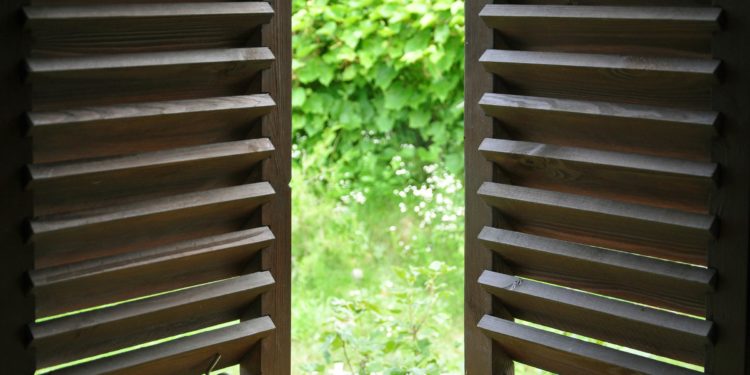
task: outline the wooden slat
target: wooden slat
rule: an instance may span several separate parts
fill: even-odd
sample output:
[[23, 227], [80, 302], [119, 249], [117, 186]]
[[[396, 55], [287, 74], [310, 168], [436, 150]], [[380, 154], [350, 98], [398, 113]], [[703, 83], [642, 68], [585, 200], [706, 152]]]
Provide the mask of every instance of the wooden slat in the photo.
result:
[[598, 339], [655, 354], [695, 364], [702, 365], [705, 359], [705, 347], [710, 344], [713, 327], [711, 322], [568, 289], [490, 271], [484, 271], [478, 282], [495, 296], [499, 301], [515, 318]]
[[258, 251], [272, 243], [274, 236], [269, 227], [261, 227], [188, 241], [166, 246], [60, 266], [30, 271], [32, 292], [35, 297], [37, 317], [43, 317], [68, 312], [181, 288], [240, 275], [248, 266]]
[[172, 341], [79, 365], [66, 368], [52, 372], [52, 374], [128, 374], [151, 375], [176, 374], [204, 374], [214, 362], [217, 353], [222, 355], [215, 366], [216, 370], [237, 364], [247, 354], [252, 350], [258, 341], [270, 335], [275, 329], [274, 324], [269, 317], [260, 317], [231, 326], [182, 338]]
[[263, 182], [185, 194], [123, 205], [67, 214], [38, 218], [31, 221], [32, 240], [35, 245], [36, 267], [41, 268], [54, 266], [151, 247], [163, 245], [193, 238], [199, 238], [242, 229], [257, 207], [271, 199], [274, 193], [269, 183]]
[[30, 133], [34, 140], [34, 161], [40, 163], [118, 155], [164, 149], [166, 143], [170, 147], [182, 147], [244, 139], [250, 131], [254, 120], [270, 112], [276, 105], [268, 94], [238, 96], [159, 102], [152, 102], [45, 112], [33, 112], [29, 113]]
[[488, 138], [483, 141], [478, 150], [501, 168], [504, 174], [516, 185], [573, 193], [701, 213], [708, 212], [717, 174], [717, 164], [634, 154], [568, 147], [528, 142]]
[[106, 308], [64, 317], [31, 325], [32, 345], [36, 352], [37, 364], [41, 368], [100, 354], [134, 345], [183, 333], [238, 319], [250, 306], [257, 296], [271, 288], [274, 283], [273, 278], [269, 272], [260, 272], [127, 303]]
[[570, 194], [488, 182], [479, 189], [478, 194], [499, 211], [502, 216], [515, 231], [597, 246], [701, 265], [705, 265], [708, 247], [718, 230], [717, 218], [711, 216]]
[[58, 58], [33, 58], [28, 60], [29, 81], [33, 85], [32, 98], [35, 110], [42, 111], [138, 102], [189, 99], [246, 94], [256, 73], [270, 66], [275, 57], [267, 47], [256, 48], [237, 48], [127, 54]]
[[486, 314], [477, 326], [497, 342], [505, 353], [515, 360], [535, 367], [561, 374], [599, 375], [606, 374], [694, 375], [698, 372], [675, 366], [647, 358], [569, 337], [519, 324], [492, 316]]
[[29, 169], [31, 180], [29, 186], [34, 192], [37, 215], [46, 215], [87, 209], [201, 190], [237, 185], [247, 180], [254, 166], [260, 161], [270, 156], [274, 148], [269, 139], [256, 139], [104, 158], [30, 165]]
[[479, 104], [487, 114], [497, 119], [504, 132], [513, 139], [551, 144], [617, 151], [701, 161], [710, 161], [712, 140], [717, 134], [716, 130], [719, 120], [718, 112], [702, 111], [594, 101], [585, 101], [488, 93], [482, 97]]
[[716, 75], [719, 65], [718, 61], [707, 59], [673, 58], [593, 54], [501, 50], [487, 50], [480, 59], [486, 69], [498, 76], [508, 93], [512, 94], [572, 99], [610, 101], [635, 104], [696, 109], [710, 109], [711, 86], [716, 82]]
[[646, 55], [710, 56], [710, 44], [713, 31], [717, 30], [721, 9], [706, 7], [630, 6], [534, 5], [494, 4], [484, 7], [480, 15], [486, 24], [500, 32], [502, 41], [512, 49], [570, 52], [614, 53]]
[[274, 13], [271, 7], [267, 2], [225, 2], [219, 3], [99, 4], [93, 5], [37, 6], [24, 7], [24, 11], [27, 21], [27, 28], [31, 30], [34, 42], [31, 54], [35, 56], [60, 56], [82, 54], [104, 54], [228, 47], [243, 47], [259, 25], [268, 22]]
[[716, 272], [708, 269], [615, 251], [511, 231], [497, 228], [485, 227], [477, 237], [486, 247], [501, 255], [504, 263], [511, 269], [513, 274], [578, 289], [695, 315], [702, 316], [706, 313], [706, 302], [715, 282]]

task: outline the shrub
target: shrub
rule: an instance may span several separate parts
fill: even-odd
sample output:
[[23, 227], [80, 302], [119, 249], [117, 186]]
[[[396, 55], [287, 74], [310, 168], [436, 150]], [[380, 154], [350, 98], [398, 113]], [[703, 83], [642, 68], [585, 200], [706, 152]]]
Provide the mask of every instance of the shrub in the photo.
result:
[[[430, 164], [443, 165], [455, 175], [462, 175], [463, 56], [463, 2], [447, 0], [294, 0], [293, 31], [293, 66], [295, 85], [293, 89], [293, 123], [295, 134], [295, 162], [302, 168], [316, 170], [322, 188], [344, 194], [353, 188], [364, 192], [387, 191], [394, 187], [424, 180], [423, 166]], [[404, 166], [395, 173], [387, 167], [397, 159]]]

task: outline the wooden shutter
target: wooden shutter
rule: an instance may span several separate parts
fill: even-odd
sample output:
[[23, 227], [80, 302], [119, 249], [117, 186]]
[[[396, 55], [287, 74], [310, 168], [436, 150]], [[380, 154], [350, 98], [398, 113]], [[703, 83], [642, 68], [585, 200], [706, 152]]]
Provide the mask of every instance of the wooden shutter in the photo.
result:
[[[239, 364], [243, 374], [288, 374], [290, 370], [290, 316], [291, 24], [291, 1], [144, 1], [33, 0], [4, 2], [4, 33], [11, 53], [2, 59], [5, 78], [3, 132], [3, 190], [9, 210], [4, 214], [3, 241], [8, 279], [3, 281], [16, 311], [3, 334], [27, 333], [4, 340], [14, 356], [3, 360], [15, 362], [13, 373], [26, 373], [161, 340], [167, 341], [64, 368], [59, 373], [196, 374]], [[21, 292], [20, 275], [25, 275], [25, 291]], [[199, 330], [204, 331], [175, 339], [170, 338]]]
[[512, 373], [514, 360], [559, 374], [637, 373], [680, 374], [694, 371], [618, 349], [537, 328], [543, 326], [699, 366], [714, 374], [748, 374], [748, 225], [750, 113], [750, 6], [743, 0], [659, 0], [507, 1], [466, 0], [466, 100], [466, 369], [468, 374]]

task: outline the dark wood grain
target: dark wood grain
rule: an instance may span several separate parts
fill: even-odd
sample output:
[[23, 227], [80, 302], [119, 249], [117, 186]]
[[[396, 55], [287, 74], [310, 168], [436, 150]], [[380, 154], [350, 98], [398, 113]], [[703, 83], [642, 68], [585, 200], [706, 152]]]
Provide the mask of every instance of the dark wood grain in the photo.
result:
[[218, 3], [107, 4], [54, 6], [33, 6], [23, 9], [27, 20], [27, 28], [31, 31], [34, 43], [31, 55], [37, 57], [114, 54], [141, 52], [236, 47], [245, 46], [258, 26], [269, 21], [274, 12], [266, 2], [225, 2]]
[[716, 75], [720, 62], [709, 59], [672, 58], [617, 55], [501, 50], [487, 50], [480, 60], [488, 71], [497, 75], [510, 94], [584, 100], [594, 100], [646, 105], [658, 105], [675, 108], [710, 109], [710, 86], [717, 81]]
[[654, 306], [699, 316], [705, 316], [707, 298], [714, 289], [716, 274], [714, 270], [620, 252], [501, 229], [485, 227], [479, 235], [479, 240], [487, 247], [501, 255], [512, 271], [516, 275]]
[[176, 289], [241, 275], [259, 251], [272, 243], [274, 236], [269, 227], [260, 227], [154, 248], [60, 266], [34, 270], [29, 273], [33, 287], [32, 292], [36, 299], [36, 313], [38, 317], [54, 315]]
[[710, 344], [713, 327], [712, 322], [581, 292], [490, 271], [484, 271], [478, 282], [497, 298], [500, 302], [515, 318], [590, 337], [655, 354], [695, 364], [702, 365], [705, 358], [705, 347]]
[[699, 374], [698, 372], [675, 366], [644, 357], [613, 349], [592, 343], [526, 326], [487, 315], [479, 323], [480, 329], [499, 343], [504, 350], [515, 360], [549, 371], [562, 374], [601, 375], [599, 374], [630, 374], [675, 375]]
[[217, 353], [222, 355], [215, 368], [219, 369], [228, 367], [239, 363], [246, 354], [251, 351], [258, 341], [273, 333], [275, 328], [271, 319], [267, 317], [261, 317], [234, 325], [156, 345], [66, 368], [51, 373], [56, 375], [73, 374], [128, 374], [161, 375], [170, 373], [179, 374], [201, 374], [206, 372], [216, 357]]
[[710, 57], [712, 33], [719, 28], [720, 9], [707, 7], [623, 6], [543, 5], [492, 4], [485, 7], [480, 14], [484, 22], [500, 32], [501, 39], [512, 49], [543, 51], [599, 53], [672, 56], [691, 56]]
[[184, 240], [220, 234], [241, 229], [260, 205], [271, 199], [275, 192], [268, 183], [264, 182], [185, 194], [152, 200], [73, 213], [38, 218], [31, 221], [32, 239], [35, 245], [36, 267], [40, 268], [61, 265], [98, 257], [119, 254], [148, 247], [154, 247]]
[[81, 313], [31, 325], [32, 345], [36, 352], [37, 365], [42, 368], [123, 348], [133, 345], [183, 333], [238, 319], [257, 296], [271, 288], [274, 281], [269, 272], [261, 272], [234, 278], [88, 312]]
[[700, 265], [706, 265], [708, 248], [718, 230], [717, 219], [710, 215], [698, 214], [570, 194], [495, 183], [484, 183], [479, 191], [479, 195], [496, 208], [514, 230], [526, 233], [624, 251]]
[[276, 192], [274, 199], [264, 206], [260, 215], [261, 223], [270, 227], [274, 232], [277, 240], [262, 253], [261, 267], [272, 271], [276, 282], [274, 289], [263, 295], [259, 314], [271, 316], [276, 326], [275, 333], [262, 342], [260, 353], [260, 365], [250, 356], [240, 364], [240, 375], [254, 375], [258, 373], [273, 375], [289, 375], [292, 371], [291, 357], [292, 291], [292, 221], [292, 199], [290, 185], [292, 174], [292, 0], [273, 0], [269, 1], [276, 15], [262, 30], [262, 44], [269, 47], [276, 58], [271, 68], [261, 73], [260, 91], [268, 93], [277, 101], [277, 108], [262, 120], [261, 135], [270, 138], [276, 149], [265, 163], [261, 173], [263, 180], [268, 181]]
[[34, 164], [29, 167], [31, 179], [29, 187], [34, 190], [37, 215], [47, 215], [95, 208], [115, 204], [120, 204], [196, 191], [239, 185], [248, 180], [254, 166], [272, 153], [274, 147], [267, 138], [198, 146], [177, 149], [86, 160], [39, 164]]
[[484, 315], [493, 313], [492, 297], [475, 282], [484, 270], [493, 268], [493, 254], [482, 246], [476, 236], [484, 226], [492, 225], [495, 220], [493, 210], [477, 196], [476, 192], [483, 182], [492, 180], [494, 172], [492, 164], [483, 158], [477, 150], [483, 139], [495, 136], [495, 131], [492, 118], [485, 116], [478, 104], [483, 94], [494, 90], [495, 78], [481, 67], [479, 59], [486, 50], [494, 47], [495, 36], [492, 30], [484, 25], [479, 16], [481, 9], [494, 1], [488, 0], [470, 0], [465, 2], [465, 30], [466, 34], [464, 88], [464, 146], [465, 168], [465, 206], [466, 210], [464, 240], [464, 320], [465, 372], [469, 374], [513, 374], [514, 368], [513, 361], [509, 358], [485, 335], [475, 325]]
[[255, 74], [271, 65], [274, 57], [269, 48], [230, 48], [200, 50], [57, 58], [34, 58], [28, 60], [29, 80], [33, 87], [32, 96], [34, 110], [43, 111], [116, 104], [203, 98], [215, 96], [225, 96], [245, 94], [249, 88]]
[[716, 136], [719, 123], [719, 113], [711, 111], [702, 111], [596, 101], [586, 101], [487, 93], [482, 97], [480, 104], [485, 112], [497, 119], [506, 135], [512, 139], [559, 145], [635, 153], [700, 161], [710, 161], [712, 142]]
[[717, 177], [718, 169], [715, 163], [698, 162], [679, 159], [551, 145], [538, 143], [488, 138], [478, 148], [486, 158], [494, 162], [515, 185], [572, 193], [700, 213], [707, 213]]
[[33, 112], [29, 114], [30, 134], [34, 139], [34, 162], [41, 163], [117, 155], [240, 140], [247, 138], [256, 120], [271, 111], [275, 106], [273, 99], [267, 94], [237, 96], [160, 102], [150, 102], [43, 112]]

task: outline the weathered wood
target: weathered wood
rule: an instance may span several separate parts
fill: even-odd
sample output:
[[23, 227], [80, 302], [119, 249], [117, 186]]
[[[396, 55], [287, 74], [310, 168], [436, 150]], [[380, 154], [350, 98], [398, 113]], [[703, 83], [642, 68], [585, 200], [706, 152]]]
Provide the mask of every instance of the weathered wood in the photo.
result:
[[480, 104], [486, 113], [497, 119], [504, 132], [512, 139], [559, 145], [635, 153], [700, 161], [710, 161], [712, 141], [716, 136], [719, 122], [719, 113], [711, 111], [703, 111], [595, 101], [586, 101], [487, 93], [482, 97]]
[[720, 62], [709, 59], [672, 58], [596, 54], [545, 52], [529, 51], [487, 50], [480, 60], [486, 69], [499, 77], [510, 94], [571, 99], [609, 101], [636, 104], [695, 109], [710, 109], [711, 85], [717, 81], [716, 75]]
[[274, 282], [273, 278], [269, 272], [261, 272], [238, 277], [101, 309], [63, 317], [31, 325], [32, 345], [36, 353], [37, 365], [42, 368], [100, 354], [138, 344], [204, 328], [238, 319], [258, 295], [270, 289]]
[[538, 5], [494, 4], [485, 7], [480, 14], [485, 23], [500, 32], [502, 40], [512, 49], [567, 52], [608, 53], [672, 56], [710, 56], [712, 32], [718, 29], [721, 10], [717, 8], [702, 7], [626, 6]]
[[717, 219], [710, 215], [698, 214], [583, 196], [488, 182], [479, 189], [479, 195], [497, 209], [512, 229], [526, 233], [618, 250], [629, 251], [645, 255], [700, 265], [706, 265], [708, 248], [718, 230]]
[[31, 55], [36, 56], [66, 56], [82, 54], [114, 54], [140, 52], [235, 47], [243, 47], [260, 24], [269, 22], [274, 12], [266, 2], [225, 2], [221, 3], [170, 3], [148, 4], [111, 4], [52, 6], [33, 6], [23, 9], [34, 41]]
[[172, 341], [136, 350], [51, 372], [56, 375], [73, 374], [128, 374], [161, 375], [170, 373], [189, 374], [200, 374], [205, 373], [216, 358], [217, 353], [222, 354], [215, 366], [216, 370], [238, 364], [246, 354], [251, 351], [259, 340], [268, 336], [276, 329], [270, 317], [261, 317], [231, 326], [197, 334]]
[[477, 149], [482, 140], [495, 135], [492, 118], [485, 116], [478, 103], [483, 94], [494, 90], [495, 77], [484, 70], [478, 60], [486, 50], [494, 47], [494, 32], [482, 23], [479, 14], [483, 7], [494, 2], [491, 0], [471, 0], [465, 2], [465, 22], [466, 42], [465, 46], [464, 121], [465, 191], [465, 204], [466, 212], [464, 238], [464, 332], [465, 358], [465, 373], [470, 374], [514, 374], [513, 361], [496, 348], [492, 341], [477, 328], [476, 324], [484, 315], [493, 313], [492, 298], [475, 282], [485, 269], [493, 268], [493, 254], [482, 246], [476, 236], [484, 226], [492, 225], [494, 221], [493, 211], [475, 193], [483, 183], [493, 179], [493, 165], [484, 159]]
[[275, 106], [273, 99], [267, 94], [237, 96], [161, 102], [150, 102], [43, 112], [31, 112], [29, 116], [30, 130], [29, 135], [34, 138], [34, 162], [41, 163], [119, 155], [165, 149], [246, 139], [253, 126], [254, 120], [270, 112]]
[[478, 148], [483, 155], [500, 167], [505, 175], [516, 185], [571, 193], [701, 213], [707, 213], [710, 205], [710, 199], [715, 187], [718, 169], [716, 164], [634, 154], [568, 147], [537, 143], [487, 138]]
[[240, 370], [241, 375], [254, 375], [258, 373], [273, 375], [290, 375], [292, 370], [291, 359], [292, 276], [291, 271], [292, 204], [290, 184], [292, 175], [292, 0], [270, 0], [275, 15], [269, 24], [263, 27], [261, 43], [269, 47], [277, 58], [272, 67], [262, 72], [259, 91], [271, 94], [278, 103], [277, 109], [262, 119], [261, 136], [267, 137], [273, 140], [276, 150], [265, 163], [262, 172], [262, 179], [269, 182], [276, 192], [275, 198], [262, 208], [260, 222], [272, 228], [277, 240], [262, 253], [261, 268], [271, 270], [276, 281], [274, 289], [263, 295], [260, 314], [270, 316], [277, 328], [274, 334], [263, 341], [259, 355], [261, 364], [257, 365], [251, 356], [241, 363]]
[[245, 182], [256, 164], [270, 155], [274, 148], [269, 139], [258, 139], [207, 145], [153, 152], [94, 159], [41, 164], [33, 164], [29, 168], [31, 178], [29, 186], [34, 192], [37, 215], [47, 215], [94, 208], [115, 204], [120, 204], [190, 192], [237, 185]]
[[32, 240], [35, 244], [36, 268], [62, 265], [102, 256], [108, 256], [193, 238], [199, 238], [242, 229], [257, 207], [271, 199], [275, 191], [268, 183], [264, 182], [192, 193], [75, 213], [57, 215], [31, 220]]
[[500, 302], [515, 318], [590, 337], [659, 355], [695, 364], [702, 365], [705, 358], [705, 346], [710, 345], [713, 326], [711, 322], [664, 311], [528, 280], [485, 270], [478, 282], [497, 298]]
[[108, 105], [149, 101], [192, 99], [214, 96], [225, 96], [245, 94], [255, 74], [271, 65], [274, 57], [269, 48], [235, 48], [93, 56], [57, 58], [34, 58], [28, 60], [29, 80], [34, 88], [32, 92], [33, 108], [38, 111], [59, 110], [75, 107]]
[[706, 303], [708, 296], [714, 289], [716, 274], [714, 270], [620, 252], [501, 229], [485, 227], [479, 235], [479, 240], [487, 247], [500, 254], [514, 274], [551, 283], [695, 315], [704, 317], [706, 310]]
[[31, 271], [32, 292], [36, 299], [36, 311], [38, 318], [116, 302], [241, 275], [258, 252], [272, 243], [274, 236], [269, 227], [261, 227], [188, 241], [170, 245], [65, 265]]
[[530, 327], [487, 315], [479, 323], [479, 328], [499, 343], [502, 347], [514, 360], [556, 373], [565, 374], [597, 375], [604, 374], [639, 374], [662, 375], [676, 375], [699, 374], [697, 372], [633, 354]]

